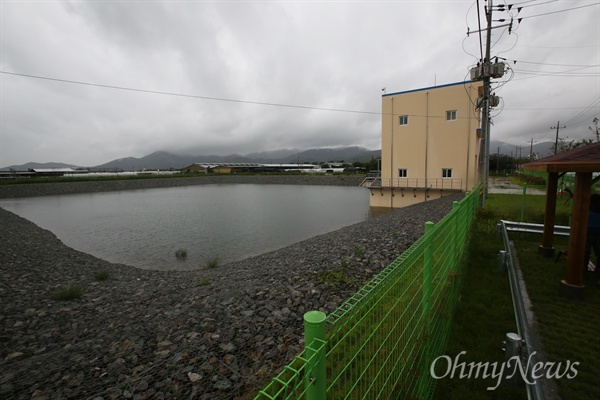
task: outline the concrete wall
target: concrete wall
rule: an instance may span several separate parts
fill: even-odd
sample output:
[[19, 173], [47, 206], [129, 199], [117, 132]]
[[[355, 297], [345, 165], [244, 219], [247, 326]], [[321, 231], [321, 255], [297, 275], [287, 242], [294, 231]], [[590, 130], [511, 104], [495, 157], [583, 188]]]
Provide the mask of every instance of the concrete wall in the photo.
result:
[[457, 191], [439, 190], [432, 190], [426, 191], [423, 189], [406, 189], [394, 188], [394, 191], [390, 188], [375, 189], [370, 189], [370, 207], [400, 208], [423, 202], [434, 200], [452, 195], [457, 193]]

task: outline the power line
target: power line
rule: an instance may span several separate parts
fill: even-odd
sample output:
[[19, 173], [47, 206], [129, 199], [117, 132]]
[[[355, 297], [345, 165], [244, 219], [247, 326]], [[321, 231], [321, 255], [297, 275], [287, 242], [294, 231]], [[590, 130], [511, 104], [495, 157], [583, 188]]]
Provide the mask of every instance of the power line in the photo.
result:
[[539, 3], [518, 7], [519, 9], [533, 7], [541, 5], [551, 3], [559, 1], [557, 0], [550, 0], [545, 2]]
[[481, 22], [480, 13], [480, 9], [479, 0], [476, 1], [477, 7], [478, 29], [479, 30], [478, 35], [479, 39], [480, 47], [481, 60], [483, 60], [483, 50], [482, 35]]
[[549, 63], [533, 62], [518, 60], [513, 60], [500, 57], [497, 57], [507, 61], [509, 61], [515, 63], [532, 64], [536, 65], [551, 66], [573, 67], [595, 67], [600, 66], [600, 64], [595, 65], [585, 64], [561, 64]]
[[565, 124], [570, 123], [572, 123], [579, 118], [583, 116], [589, 111], [600, 105], [599, 101], [600, 99], [600, 95], [593, 100], [589, 104], [583, 111], [581, 111], [571, 118], [565, 122]]
[[[10, 75], [67, 83], [96, 87], [129, 91], [161, 95], [217, 101], [232, 102], [236, 103], [249, 104], [268, 106], [293, 108], [313, 110], [339, 112], [364, 114], [373, 115], [406, 115], [412, 117], [433, 118], [446, 119], [445, 115], [440, 116], [413, 114], [391, 114], [379, 112], [341, 109], [326, 108], [307, 106], [283, 104], [284, 103], [272, 103], [232, 99], [175, 93], [171, 92], [157, 91], [120, 86], [100, 84], [78, 81], [55, 78], [26, 74], [4, 71], [0, 71], [0, 73]], [[462, 118], [466, 119], [471, 117], [466, 117], [456, 116], [460, 119]]]
[[600, 5], [600, 3], [594, 3], [590, 4], [577, 7], [574, 7], [566, 9], [560, 10], [529, 16], [521, 17], [518, 19], [519, 21], [536, 17], [554, 14], [570, 11], [587, 7]]
[[596, 77], [600, 76], [600, 73], [579, 73], [557, 72], [546, 72], [540, 71], [522, 70], [514, 69], [515, 73], [518, 73], [527, 75], [540, 76], [538, 77], [545, 76], [570, 77]]
[[278, 103], [273, 103], [233, 99], [185, 94], [169, 92], [142, 89], [127, 87], [111, 85], [100, 84], [88, 82], [70, 80], [41, 76], [4, 71], [0, 71], [0, 73], [10, 75], [53, 81], [72, 84], [121, 90], [161, 95], [217, 101], [259, 105], [267, 106], [291, 108], [325, 111], [351, 113], [374, 115], [381, 115], [382, 113], [378, 112], [354, 110], [326, 108]]
[[[592, 65], [594, 66], [589, 66], [572, 69], [563, 71], [549, 72], [536, 71], [526, 70], [519, 70], [511, 69], [516, 72], [527, 75], [533, 75], [528, 78], [547, 76], [577, 77], [595, 77], [600, 76], [600, 73], [573, 73], [574, 71], [578, 71], [589, 68], [594, 68], [600, 66], [600, 65]], [[529, 79], [527, 78], [518, 78], [514, 80], [525, 79]]]
[[521, 108], [517, 109], [505, 108], [506, 111], [532, 111], [553, 110], [574, 110], [589, 109], [589, 106], [585, 107], [557, 107], [537, 108]]
[[597, 44], [593, 44], [595, 45], [574, 46], [537, 46], [521, 45], [517, 45], [517, 47], [537, 48], [556, 49], [563, 49], [584, 48], [596, 48], [600, 45]]

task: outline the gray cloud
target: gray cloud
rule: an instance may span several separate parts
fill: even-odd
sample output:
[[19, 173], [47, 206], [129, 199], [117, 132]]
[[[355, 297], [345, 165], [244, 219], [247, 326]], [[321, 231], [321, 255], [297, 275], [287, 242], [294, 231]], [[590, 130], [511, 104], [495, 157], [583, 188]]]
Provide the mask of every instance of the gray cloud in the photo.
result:
[[[213, 154], [246, 153], [272, 149], [352, 145], [380, 148], [381, 87], [393, 92], [462, 81], [479, 56], [479, 41], [475, 33], [466, 38], [467, 26], [477, 30], [476, 11], [471, 2], [453, 1], [421, 2], [164, 2], [4, 2], [1, 14], [1, 67], [4, 71], [168, 93], [310, 107], [375, 112], [370, 114], [271, 106], [154, 94], [73, 84], [1, 74], [0, 166], [36, 161], [58, 161], [90, 166], [126, 156], [142, 156], [158, 150]], [[563, 135], [591, 138], [588, 127], [599, 112], [600, 79], [598, 67], [574, 71], [577, 67], [528, 64], [523, 61], [548, 64], [599, 65], [599, 6], [592, 7], [523, 20], [513, 34], [501, 29], [494, 30], [492, 54], [516, 60], [514, 79], [497, 89], [505, 108], [495, 116], [492, 138], [524, 145], [532, 138], [537, 141], [554, 140], [550, 127], [560, 120], [568, 123]], [[521, 17], [584, 5], [591, 1], [570, 1], [541, 5], [522, 10]], [[589, 76], [539, 76], [539, 71], [555, 72], [568, 70]], [[590, 104], [592, 109], [578, 116]]]

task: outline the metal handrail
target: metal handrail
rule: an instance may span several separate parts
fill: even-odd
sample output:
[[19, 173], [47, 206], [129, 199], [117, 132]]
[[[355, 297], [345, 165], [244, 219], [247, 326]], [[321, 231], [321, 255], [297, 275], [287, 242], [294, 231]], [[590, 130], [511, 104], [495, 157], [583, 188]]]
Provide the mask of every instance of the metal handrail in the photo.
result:
[[361, 186], [372, 188], [387, 188], [424, 189], [463, 190], [462, 183], [462, 179], [456, 178], [382, 178], [379, 176], [368, 176], [362, 181]]
[[[511, 231], [529, 233], [540, 233], [540, 234], [544, 232], [544, 224], [526, 223], [509, 221], [501, 220], [500, 223], [502, 223], [507, 231]], [[554, 234], [562, 236], [570, 236], [570, 227], [566, 226], [554, 225]]]
[[[521, 347], [525, 354], [521, 354], [521, 358], [532, 362], [527, 362], [527, 376], [529, 381], [531, 378], [531, 367], [536, 364], [537, 358], [532, 345], [533, 340], [529, 326], [524, 302], [522, 289], [520, 284], [523, 280], [521, 274], [515, 248], [513, 244], [508, 237], [508, 231], [512, 230], [533, 229], [532, 225], [539, 225], [537, 224], [527, 224], [501, 220], [498, 225], [502, 235], [506, 256], [503, 261], [508, 271], [510, 286], [517, 327], [518, 334], [522, 340]], [[543, 400], [545, 397], [543, 392], [541, 379], [536, 379], [533, 384], [526, 384], [526, 387], [528, 399], [539, 400]], [[529, 230], [525, 232], [530, 232], [533, 230]]]

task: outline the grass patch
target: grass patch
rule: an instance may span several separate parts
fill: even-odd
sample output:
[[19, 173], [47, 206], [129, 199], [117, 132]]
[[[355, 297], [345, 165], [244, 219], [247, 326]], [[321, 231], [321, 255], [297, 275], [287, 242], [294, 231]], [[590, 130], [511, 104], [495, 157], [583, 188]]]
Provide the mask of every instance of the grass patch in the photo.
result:
[[[600, 368], [600, 344], [597, 330], [600, 325], [600, 291], [596, 282], [600, 277], [585, 276], [587, 298], [583, 301], [572, 301], [558, 296], [559, 281], [565, 277], [566, 261], [563, 256], [557, 264], [551, 259], [545, 258], [536, 253], [542, 238], [540, 234], [511, 233], [511, 238], [515, 243], [525, 282], [532, 304], [543, 346], [549, 361], [562, 363], [564, 369], [567, 360], [580, 362], [576, 379], [556, 379], [561, 398], [576, 399], [600, 398], [600, 388], [597, 384], [597, 372]], [[462, 295], [452, 327], [452, 331], [445, 354], [454, 358], [460, 351], [468, 351], [460, 360], [467, 362], [503, 362], [502, 341], [506, 332], [517, 332], [507, 274], [498, 272], [496, 258], [499, 250], [503, 248], [503, 243], [495, 238], [495, 227], [500, 219], [518, 221], [521, 215], [522, 195], [509, 195], [491, 194], [486, 201], [486, 209], [479, 211], [474, 224], [474, 234], [470, 242], [468, 263], [463, 285]], [[434, 399], [458, 398], [463, 399], [522, 399], [526, 397], [524, 385], [514, 389], [503, 387], [489, 392], [487, 388], [496, 384], [490, 379], [455, 379], [438, 379]], [[543, 223], [546, 196], [527, 195], [525, 199], [524, 222]], [[569, 225], [571, 205], [558, 199], [556, 210], [556, 225]], [[555, 236], [554, 242], [557, 252], [567, 248], [569, 238]]]
[[183, 261], [187, 259], [188, 255], [187, 250], [182, 248], [179, 248], [175, 253], [175, 255], [178, 260]]
[[210, 278], [208, 277], [201, 277], [196, 280], [196, 286], [207, 286], [211, 284], [212, 282]]
[[357, 245], [354, 249], [354, 255], [357, 257], [362, 257], [366, 252], [365, 248], [358, 246]]
[[207, 269], [213, 269], [218, 267], [221, 265], [221, 261], [219, 257], [218, 256], [214, 256], [207, 259], [206, 258], [205, 265]]
[[100, 271], [99, 271], [94, 274], [94, 278], [98, 281], [103, 281], [107, 280], [110, 276], [109, 272], [104, 270]]
[[[502, 345], [506, 332], [517, 332], [507, 273], [500, 273], [497, 268], [496, 256], [503, 245], [495, 237], [495, 226], [500, 218], [492, 210], [479, 210], [474, 223], [472, 235], [469, 244], [461, 296], [452, 325], [449, 341], [444, 354], [453, 359], [463, 351], [467, 352], [458, 360], [466, 363], [477, 362], [501, 363], [505, 360]], [[481, 378], [459, 379], [456, 373], [453, 379], [446, 377], [437, 381], [433, 399], [471, 399], [475, 400], [490, 399], [526, 399], [526, 394], [524, 384], [514, 388], [503, 385], [492, 391], [486, 389], [495, 386], [497, 380], [490, 377], [486, 379]], [[436, 374], [442, 377], [448, 364], [441, 362], [436, 364]], [[486, 208], [492, 201], [492, 194], [486, 204]]]
[[76, 299], [80, 297], [83, 293], [83, 286], [76, 284], [69, 284], [69, 286], [65, 288], [59, 288], [54, 290], [50, 292], [50, 296], [53, 300], [62, 301], [68, 301]]
[[317, 280], [322, 283], [328, 284], [334, 286], [342, 286], [358, 289], [363, 282], [357, 277], [352, 275], [349, 263], [345, 257], [342, 257], [340, 261], [340, 267], [324, 270], [317, 273]]
[[325, 270], [318, 273], [317, 277], [319, 282], [329, 284], [334, 286], [341, 285], [348, 287], [357, 288], [361, 285], [358, 279], [347, 274], [344, 270], [340, 269], [333, 269], [331, 270]]
[[[562, 378], [556, 380], [561, 398], [580, 399], [600, 398], [600, 388], [597, 384], [600, 367], [600, 342], [598, 338], [598, 327], [600, 327], [600, 289], [598, 285], [599, 273], [584, 273], [585, 297], [584, 301], [573, 301], [558, 295], [559, 282], [566, 277], [567, 261], [564, 256], [557, 260], [543, 257], [538, 253], [539, 239], [527, 237], [522, 239], [517, 235], [513, 235], [523, 275], [533, 307], [543, 345], [550, 362], [562, 363], [564, 369], [567, 360], [580, 363], [577, 368], [577, 376], [573, 379]], [[566, 238], [555, 239], [554, 243], [557, 251], [566, 250], [568, 244]]]

